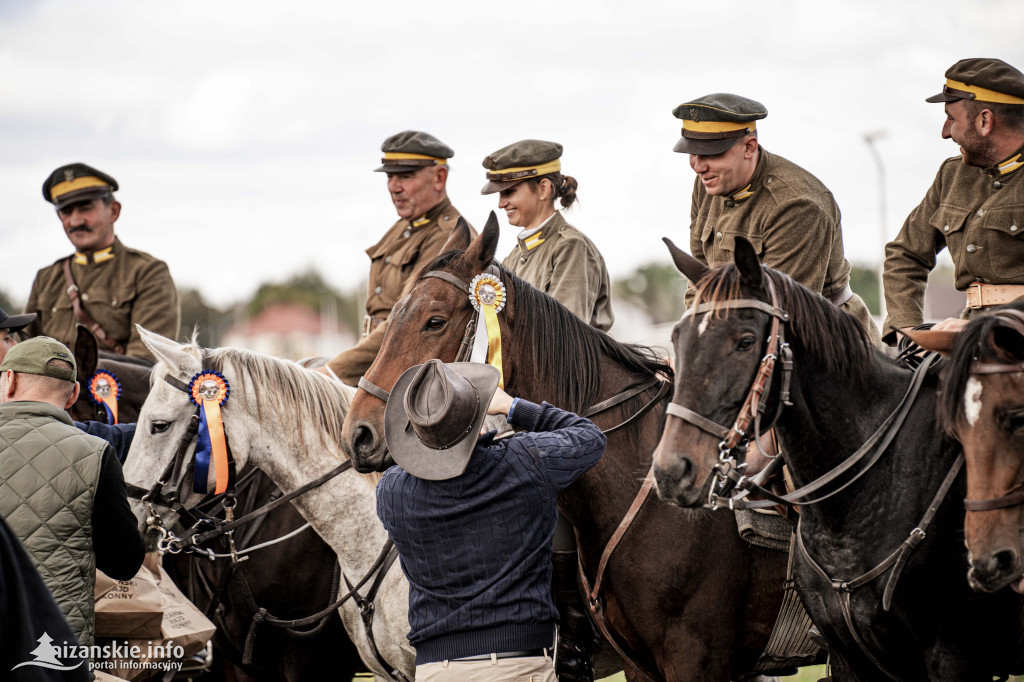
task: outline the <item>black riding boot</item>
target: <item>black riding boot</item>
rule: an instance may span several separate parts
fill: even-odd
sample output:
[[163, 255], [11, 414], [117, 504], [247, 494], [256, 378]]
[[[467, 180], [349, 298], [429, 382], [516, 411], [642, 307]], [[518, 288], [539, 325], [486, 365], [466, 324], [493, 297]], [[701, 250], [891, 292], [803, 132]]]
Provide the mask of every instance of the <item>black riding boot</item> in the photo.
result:
[[559, 615], [559, 634], [555, 662], [555, 671], [559, 682], [592, 682], [594, 673], [593, 659], [600, 640], [591, 623], [577, 583], [578, 560], [576, 551], [555, 551], [553, 555], [553, 596]]

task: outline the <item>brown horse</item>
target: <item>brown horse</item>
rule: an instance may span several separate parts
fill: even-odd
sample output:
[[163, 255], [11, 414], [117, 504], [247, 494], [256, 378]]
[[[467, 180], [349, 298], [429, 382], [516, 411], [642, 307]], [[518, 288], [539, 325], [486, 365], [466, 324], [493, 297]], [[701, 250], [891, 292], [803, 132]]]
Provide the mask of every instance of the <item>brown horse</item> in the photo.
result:
[[[582, 569], [593, 584], [603, 551], [640, 490], [665, 418], [658, 378], [671, 379], [672, 370], [647, 348], [622, 344], [579, 320], [559, 303], [492, 262], [498, 241], [497, 221], [493, 213], [481, 235], [471, 243], [468, 228], [460, 221], [439, 257], [412, 279], [392, 315], [380, 353], [364, 379], [388, 392], [405, 369], [433, 358], [454, 362], [474, 313], [465, 289], [457, 281], [467, 282], [489, 268], [500, 277], [508, 300], [499, 315], [505, 390], [536, 403], [544, 400], [577, 413], [632, 388], [647, 388], [593, 418], [605, 430], [640, 412], [642, 416], [624, 428], [608, 433], [607, 449], [600, 463], [559, 496], [558, 505], [576, 528]], [[602, 595], [607, 622], [615, 640], [651, 677], [672, 680], [730, 680], [751, 672], [766, 643], [779, 610], [786, 567], [785, 554], [749, 545], [738, 536], [734, 515], [728, 511], [683, 510], [649, 496], [606, 564]], [[358, 470], [383, 470], [392, 463], [382, 436], [385, 401], [363, 390], [352, 401], [342, 438]], [[643, 679], [627, 665], [629, 680]]]
[[[940, 417], [948, 432], [963, 444], [967, 471], [967, 491], [965, 531], [970, 557], [969, 581], [973, 589], [987, 592], [996, 591], [1009, 584], [1018, 592], [1024, 591], [1022, 544], [1024, 524], [1024, 360], [1024, 303], [1015, 303], [972, 321], [959, 335], [943, 375], [944, 389], [939, 402]], [[911, 335], [923, 345], [942, 351], [943, 345], [928, 342], [942, 339], [942, 332]]]

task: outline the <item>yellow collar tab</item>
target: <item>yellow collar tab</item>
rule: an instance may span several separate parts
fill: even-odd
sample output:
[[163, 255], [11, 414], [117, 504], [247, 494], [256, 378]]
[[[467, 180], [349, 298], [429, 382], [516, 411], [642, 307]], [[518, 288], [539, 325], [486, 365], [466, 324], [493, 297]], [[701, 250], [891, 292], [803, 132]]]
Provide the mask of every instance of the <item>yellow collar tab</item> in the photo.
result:
[[515, 167], [486, 172], [486, 177], [488, 180], [505, 182], [544, 175], [561, 171], [560, 158], [553, 161], [533, 166]]
[[383, 161], [404, 160], [428, 160], [432, 161], [437, 165], [446, 165], [448, 160], [427, 155], [411, 153], [391, 152], [384, 152]]
[[113, 253], [113, 245], [88, 254], [84, 254], [80, 252], [74, 253], [74, 262], [79, 265], [86, 265], [90, 263], [98, 264], [112, 259], [116, 256]]
[[543, 231], [539, 231], [523, 240], [526, 251], [530, 251], [546, 241], [543, 237]]
[[430, 219], [424, 215], [423, 217], [411, 221], [411, 226], [415, 228], [419, 227], [430, 222]]
[[1022, 153], [1018, 153], [1001, 163], [997, 164], [996, 169], [1000, 175], [1005, 175], [1013, 172], [1023, 166], [1024, 166], [1024, 161], [1020, 160]]
[[58, 183], [52, 187], [50, 193], [51, 201], [55, 202], [57, 198], [73, 191], [95, 187], [105, 187], [109, 188], [110, 184], [106, 181], [94, 176], [83, 176], [72, 180]]
[[978, 86], [968, 84], [950, 79], [946, 79], [946, 84], [944, 91], [948, 94], [978, 101], [996, 103], [1019, 105], [1024, 104], [1024, 98], [1017, 97]]
[[748, 133], [754, 132], [756, 128], [756, 121], [742, 122], [712, 121], [696, 121], [685, 119], [683, 121], [683, 131], [703, 133], [717, 133], [739, 131], [744, 131]]
[[752, 184], [748, 184], [747, 186], [735, 193], [730, 197], [733, 201], [738, 202], [742, 201], [748, 198], [755, 193], [750, 189]]

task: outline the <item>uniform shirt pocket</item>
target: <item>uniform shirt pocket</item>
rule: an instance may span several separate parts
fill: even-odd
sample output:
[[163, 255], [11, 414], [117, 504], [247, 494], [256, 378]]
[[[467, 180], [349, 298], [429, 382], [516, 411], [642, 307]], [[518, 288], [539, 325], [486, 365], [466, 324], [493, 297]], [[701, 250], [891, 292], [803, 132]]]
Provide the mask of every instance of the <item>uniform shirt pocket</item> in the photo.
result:
[[721, 244], [721, 248], [730, 253], [735, 253], [736, 242], [737, 238], [742, 238], [748, 241], [753, 247], [759, 258], [763, 258], [763, 237], [759, 235], [753, 235], [735, 232], [726, 232], [722, 234]]
[[940, 206], [932, 215], [929, 220], [929, 224], [940, 233], [950, 250], [954, 250], [954, 244], [958, 244], [970, 210], [948, 206]]
[[127, 340], [131, 336], [132, 312], [137, 291], [133, 288], [116, 288], [110, 289], [94, 289], [88, 293], [88, 298], [83, 297], [83, 303], [86, 310], [111, 338], [119, 340]]
[[1024, 279], [1024, 241], [1020, 236], [1024, 231], [1024, 206], [1012, 206], [986, 209], [981, 234], [978, 239], [982, 243], [977, 246], [985, 250], [991, 272], [986, 274], [985, 279], [996, 283]]

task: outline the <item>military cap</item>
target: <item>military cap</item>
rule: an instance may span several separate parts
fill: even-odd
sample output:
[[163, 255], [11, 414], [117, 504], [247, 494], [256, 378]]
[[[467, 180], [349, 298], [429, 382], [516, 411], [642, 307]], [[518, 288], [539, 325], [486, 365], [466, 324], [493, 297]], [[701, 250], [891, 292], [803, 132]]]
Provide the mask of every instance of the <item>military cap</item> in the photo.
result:
[[[18, 373], [22, 373], [46, 376], [71, 382], [76, 381], [77, 373], [77, 368], [74, 356], [62, 343], [50, 337], [39, 336], [15, 345], [7, 354], [0, 366], [0, 373], [12, 370]], [[62, 360], [70, 364], [71, 368], [48, 365], [50, 361], [55, 359]]]
[[673, 111], [674, 116], [683, 120], [682, 136], [673, 148], [676, 152], [709, 156], [725, 152], [744, 136], [755, 131], [756, 121], [767, 117], [766, 108], [760, 103], [750, 99], [729, 93], [717, 93], [704, 96], [676, 107]]
[[945, 72], [946, 81], [942, 92], [926, 99], [927, 102], [935, 103], [970, 99], [975, 101], [1017, 105], [1024, 105], [1024, 73], [1001, 60], [989, 58], [971, 58], [958, 61]]
[[19, 315], [9, 315], [0, 307], [0, 330], [6, 330], [10, 332], [20, 331], [37, 318], [37, 313], [30, 313]]
[[112, 177], [83, 163], [72, 163], [55, 169], [43, 184], [42, 190], [44, 198], [58, 209], [74, 202], [101, 197], [118, 189], [118, 182]]
[[488, 181], [481, 190], [482, 194], [492, 194], [508, 188], [524, 180], [561, 171], [560, 159], [563, 149], [561, 144], [541, 140], [527, 139], [508, 145], [485, 157], [483, 165], [488, 171], [486, 177]]
[[402, 173], [414, 171], [422, 167], [448, 164], [446, 160], [454, 156], [454, 151], [435, 137], [427, 133], [418, 131], [403, 131], [386, 139], [380, 148], [384, 154], [381, 167], [377, 168], [374, 172]]

